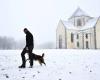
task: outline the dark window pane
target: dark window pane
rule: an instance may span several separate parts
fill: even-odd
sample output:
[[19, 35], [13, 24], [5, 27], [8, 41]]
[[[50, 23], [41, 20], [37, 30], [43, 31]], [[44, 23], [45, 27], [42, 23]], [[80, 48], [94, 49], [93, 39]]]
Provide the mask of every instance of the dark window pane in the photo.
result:
[[77, 33], [77, 39], [79, 39], [79, 35]]
[[74, 35], [75, 34], [71, 33], [71, 42], [75, 41], [74, 40]]
[[86, 38], [88, 38], [88, 34], [86, 34]]
[[79, 47], [79, 42], [77, 42], [77, 47]]
[[82, 25], [81, 20], [82, 19], [78, 19], [77, 22], [77, 26], [81, 26]]
[[86, 41], [86, 47], [88, 50], [89, 46], [88, 41]]
[[62, 48], [62, 37], [63, 36], [59, 35], [59, 48]]

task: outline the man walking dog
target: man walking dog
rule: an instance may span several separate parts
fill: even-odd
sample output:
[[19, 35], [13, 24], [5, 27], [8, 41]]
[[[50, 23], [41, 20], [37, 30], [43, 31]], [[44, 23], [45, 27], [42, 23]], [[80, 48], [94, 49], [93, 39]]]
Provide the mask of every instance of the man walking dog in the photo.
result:
[[33, 60], [32, 55], [32, 51], [34, 47], [34, 41], [33, 43], [34, 39], [33, 41], [33, 36], [30, 31], [26, 28], [24, 28], [24, 32], [26, 35], [26, 45], [21, 54], [22, 60], [22, 65], [18, 67], [21, 68], [25, 68], [26, 64], [25, 54], [28, 53], [30, 61], [30, 68], [34, 67], [33, 66]]

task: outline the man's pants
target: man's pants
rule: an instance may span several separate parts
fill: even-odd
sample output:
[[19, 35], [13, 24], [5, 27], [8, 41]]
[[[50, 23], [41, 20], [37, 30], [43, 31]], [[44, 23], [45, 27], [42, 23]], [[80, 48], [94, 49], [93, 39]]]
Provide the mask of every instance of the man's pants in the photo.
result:
[[33, 61], [32, 54], [33, 46], [29, 46], [27, 51], [26, 48], [24, 48], [21, 54], [22, 60], [22, 66], [25, 66], [26, 64], [25, 53], [28, 53], [30, 61], [30, 66], [33, 66]]

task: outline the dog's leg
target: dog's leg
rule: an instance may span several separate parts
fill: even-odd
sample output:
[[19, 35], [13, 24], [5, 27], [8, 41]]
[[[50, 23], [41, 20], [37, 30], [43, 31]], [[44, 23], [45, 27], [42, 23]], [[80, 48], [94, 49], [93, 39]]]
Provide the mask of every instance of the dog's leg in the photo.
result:
[[38, 61], [41, 66], [42, 66], [42, 63], [39, 59]]
[[39, 64], [42, 66], [42, 63]]
[[46, 62], [45, 64], [44, 59], [42, 59], [42, 63], [46, 66]]
[[45, 66], [47, 65], [45, 64], [47, 63], [43, 62]]

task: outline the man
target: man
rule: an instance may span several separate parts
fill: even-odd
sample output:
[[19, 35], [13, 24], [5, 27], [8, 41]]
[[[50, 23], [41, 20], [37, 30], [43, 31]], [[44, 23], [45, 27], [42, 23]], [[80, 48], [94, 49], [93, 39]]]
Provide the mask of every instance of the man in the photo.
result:
[[18, 67], [21, 68], [25, 68], [26, 64], [25, 53], [28, 53], [30, 61], [30, 68], [34, 67], [33, 66], [32, 52], [32, 51], [34, 47], [33, 36], [26, 27], [25, 29], [24, 27], [24, 32], [26, 35], [26, 45], [21, 54], [22, 60], [22, 65]]

